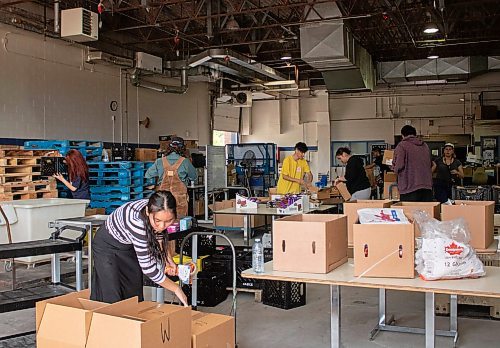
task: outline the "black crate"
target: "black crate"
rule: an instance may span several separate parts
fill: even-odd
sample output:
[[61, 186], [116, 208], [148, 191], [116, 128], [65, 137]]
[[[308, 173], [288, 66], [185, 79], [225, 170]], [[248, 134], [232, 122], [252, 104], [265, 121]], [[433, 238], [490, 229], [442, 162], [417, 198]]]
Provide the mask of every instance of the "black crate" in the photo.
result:
[[112, 148], [112, 160], [115, 161], [133, 161], [135, 157], [135, 153], [134, 149], [130, 146], [126, 144], [121, 144], [123, 145], [113, 145]]
[[[198, 235], [197, 237], [198, 241], [197, 252], [198, 255], [213, 255], [216, 251], [216, 236], [212, 235]], [[192, 248], [191, 244], [192, 240], [192, 236], [186, 240], [184, 245], [183, 254], [192, 257]], [[180, 250], [182, 239], [178, 239], [176, 242], [176, 252], [180, 254]]]
[[[224, 247], [213, 255], [203, 260], [203, 269], [225, 274], [226, 286], [232, 287], [232, 252], [230, 247]], [[249, 278], [245, 278], [241, 276], [241, 272], [252, 267], [252, 252], [250, 247], [235, 247], [236, 255], [236, 272], [237, 278], [236, 285], [238, 288], [261, 289], [262, 287], [262, 281], [260, 280]], [[264, 256], [265, 262], [272, 260], [272, 249], [264, 249]]]
[[464, 200], [483, 201], [487, 201], [491, 199], [491, 186], [454, 186], [452, 193], [452, 198], [455, 200]]
[[[203, 271], [197, 273], [197, 305], [207, 307], [213, 307], [224, 301], [227, 297], [228, 293], [223, 275], [212, 272]], [[191, 303], [191, 291], [192, 285], [184, 284], [182, 288], [188, 299], [188, 302]]]
[[306, 284], [304, 283], [279, 281], [265, 280], [263, 282], [263, 287], [262, 300], [263, 304], [287, 310], [305, 305], [306, 303]]
[[57, 173], [64, 174], [62, 175], [66, 175], [68, 174], [66, 165], [64, 162], [64, 157], [43, 157], [42, 156], [40, 165], [41, 167], [41, 176], [51, 177], [53, 175]]
[[500, 186], [495, 186], [492, 186], [492, 200], [495, 201], [495, 214], [500, 214]]

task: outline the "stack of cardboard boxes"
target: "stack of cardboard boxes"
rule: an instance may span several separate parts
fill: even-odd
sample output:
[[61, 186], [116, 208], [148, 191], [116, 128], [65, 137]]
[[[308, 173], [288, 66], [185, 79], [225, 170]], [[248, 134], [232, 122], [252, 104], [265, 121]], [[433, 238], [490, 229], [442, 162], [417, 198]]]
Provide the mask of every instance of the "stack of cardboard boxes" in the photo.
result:
[[[220, 227], [235, 228], [243, 228], [244, 219], [243, 215], [229, 214], [214, 214], [214, 226]], [[221, 210], [236, 207], [236, 199], [231, 200], [225, 200], [209, 205], [209, 208], [213, 211]], [[265, 216], [257, 215], [259, 216], [249, 216], [251, 227], [252, 228], [263, 226], [265, 223]]]
[[235, 323], [233, 317], [216, 314], [195, 312], [188, 307], [156, 303], [147, 301], [139, 302], [136, 297], [112, 304], [108, 304], [89, 300], [89, 291], [85, 290], [81, 292], [72, 293], [37, 303], [36, 312], [37, 348], [65, 347], [82, 348], [97, 348], [119, 346], [123, 348], [146, 348], [161, 347], [184, 348], [219, 347], [235, 347]]

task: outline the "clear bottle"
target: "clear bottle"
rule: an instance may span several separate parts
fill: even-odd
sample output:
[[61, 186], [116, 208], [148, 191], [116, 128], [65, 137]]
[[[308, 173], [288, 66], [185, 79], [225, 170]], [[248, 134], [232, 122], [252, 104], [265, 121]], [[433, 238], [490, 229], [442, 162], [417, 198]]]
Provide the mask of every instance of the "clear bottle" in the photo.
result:
[[102, 161], [105, 162], [109, 162], [109, 156], [107, 150], [103, 148], [102, 153]]
[[257, 273], [264, 273], [264, 250], [263, 245], [260, 238], [256, 238], [252, 248], [252, 267], [254, 272]]

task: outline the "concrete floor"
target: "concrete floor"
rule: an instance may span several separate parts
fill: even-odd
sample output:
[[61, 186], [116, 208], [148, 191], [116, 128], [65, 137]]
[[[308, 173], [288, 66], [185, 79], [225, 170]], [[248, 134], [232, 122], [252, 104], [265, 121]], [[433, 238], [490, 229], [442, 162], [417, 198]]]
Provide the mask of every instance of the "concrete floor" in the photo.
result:
[[[268, 347], [285, 348], [301, 348], [305, 347], [326, 348], [330, 346], [329, 295], [329, 287], [325, 285], [317, 285], [307, 284], [307, 302], [305, 306], [290, 310], [283, 310], [254, 302], [254, 295], [249, 293], [239, 293], [237, 300], [237, 342], [239, 348]], [[368, 340], [369, 334], [377, 321], [377, 291], [373, 289], [364, 289], [343, 287], [342, 292], [342, 342], [344, 347], [392, 347], [396, 348], [411, 347], [424, 347], [424, 335], [419, 335], [383, 332], [373, 341]], [[500, 347], [500, 321], [459, 318], [459, 337], [458, 346], [464, 348], [480, 348]], [[419, 327], [424, 327], [424, 296], [418, 293], [389, 291], [388, 296], [388, 313], [396, 313], [397, 324]], [[34, 329], [35, 321], [34, 309], [0, 314], [0, 337]], [[0, 341], [0, 348], [34, 347], [32, 337], [27, 340]], [[229, 295], [227, 300], [214, 308], [199, 308], [203, 311], [229, 314], [232, 299]], [[452, 339], [439, 337], [436, 341], [436, 347], [453, 347]], [[448, 317], [437, 317], [436, 329], [447, 329]], [[231, 234], [231, 239], [238, 244], [242, 243], [240, 235]], [[170, 302], [172, 295], [166, 294], [165, 300]], [[150, 292], [146, 289], [146, 298]]]

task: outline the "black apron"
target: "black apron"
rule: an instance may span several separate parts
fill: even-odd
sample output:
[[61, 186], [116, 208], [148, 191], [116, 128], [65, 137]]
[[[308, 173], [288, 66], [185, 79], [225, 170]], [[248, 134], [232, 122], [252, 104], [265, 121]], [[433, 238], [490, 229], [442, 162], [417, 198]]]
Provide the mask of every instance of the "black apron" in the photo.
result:
[[113, 237], [103, 224], [98, 230], [92, 243], [93, 268], [91, 292], [91, 300], [108, 303], [112, 303], [136, 296], [138, 296], [140, 301], [144, 301], [143, 292], [143, 274], [134, 249], [132, 244], [122, 244]]

